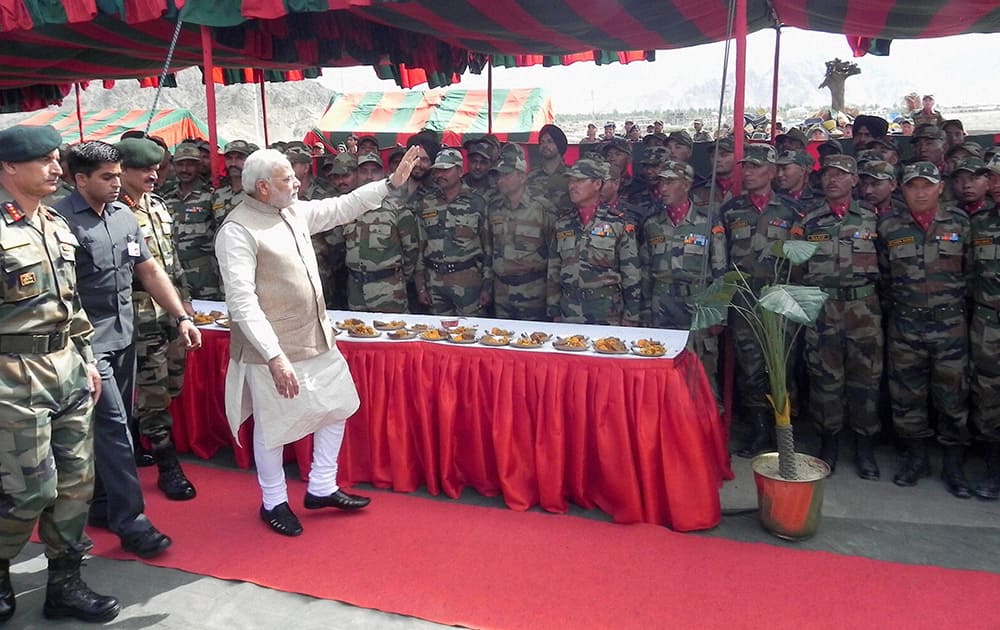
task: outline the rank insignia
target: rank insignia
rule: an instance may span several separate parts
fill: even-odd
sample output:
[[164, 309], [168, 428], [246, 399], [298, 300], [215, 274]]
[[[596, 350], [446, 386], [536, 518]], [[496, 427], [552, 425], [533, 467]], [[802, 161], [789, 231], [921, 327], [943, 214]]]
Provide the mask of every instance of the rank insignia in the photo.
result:
[[8, 214], [12, 221], [18, 221], [24, 216], [20, 209], [12, 202], [5, 202], [2, 206], [3, 210]]
[[628, 223], [625, 228], [625, 232], [628, 233], [634, 233], [636, 228], [634, 224]]
[[796, 236], [804, 236], [804, 230], [801, 226], [798, 226], [791, 228], [790, 233], [791, 235]]
[[724, 234], [725, 231], [723, 227], [717, 225], [712, 228], [711, 232], [713, 235], [720, 234]]
[[35, 284], [37, 281], [37, 275], [33, 272], [26, 272], [19, 275], [18, 279], [19, 287], [26, 287]]

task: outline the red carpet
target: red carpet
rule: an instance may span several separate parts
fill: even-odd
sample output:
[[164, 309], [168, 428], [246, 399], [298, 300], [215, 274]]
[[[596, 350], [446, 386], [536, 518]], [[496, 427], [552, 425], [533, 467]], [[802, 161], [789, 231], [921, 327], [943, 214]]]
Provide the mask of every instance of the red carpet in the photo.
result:
[[[384, 492], [373, 492], [373, 506], [355, 514], [302, 510], [303, 483], [290, 479], [291, 503], [303, 522], [305, 534], [291, 539], [272, 534], [257, 516], [259, 494], [254, 474], [184, 464], [200, 495], [191, 502], [169, 503], [155, 488], [155, 469], [142, 470], [150, 517], [176, 544], [152, 564], [399, 613], [446, 624], [492, 628], [843, 628], [848, 627], [995, 628], [1000, 614], [1000, 575], [884, 562], [832, 554], [698, 537], [651, 525], [619, 525], [566, 516], [478, 507]], [[135, 558], [120, 552], [115, 536], [95, 530], [95, 553], [112, 558]]]

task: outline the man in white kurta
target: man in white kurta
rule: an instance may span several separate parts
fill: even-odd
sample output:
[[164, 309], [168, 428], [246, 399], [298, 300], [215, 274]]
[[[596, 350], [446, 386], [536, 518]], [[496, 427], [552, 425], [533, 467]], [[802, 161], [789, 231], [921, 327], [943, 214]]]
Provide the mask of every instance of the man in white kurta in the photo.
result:
[[327, 316], [311, 235], [348, 223], [369, 210], [380, 206], [389, 189], [405, 183], [416, 160], [408, 153], [390, 179], [372, 183], [339, 197], [309, 202], [296, 200], [299, 184], [287, 159], [278, 151], [264, 150], [251, 154], [244, 165], [243, 183], [250, 196], [230, 212], [217, 233], [216, 246], [231, 324], [231, 347], [225, 394], [227, 416], [234, 435], [249, 416], [254, 414], [254, 454], [263, 497], [260, 517], [277, 533], [294, 536], [302, 533], [302, 526], [289, 507], [282, 458], [283, 446], [314, 433], [314, 454], [304, 505], [306, 509], [335, 508], [353, 510], [367, 506], [369, 499], [341, 491], [336, 482], [338, 456], [347, 419], [359, 409], [359, 399], [347, 364], [336, 345], [333, 330]]

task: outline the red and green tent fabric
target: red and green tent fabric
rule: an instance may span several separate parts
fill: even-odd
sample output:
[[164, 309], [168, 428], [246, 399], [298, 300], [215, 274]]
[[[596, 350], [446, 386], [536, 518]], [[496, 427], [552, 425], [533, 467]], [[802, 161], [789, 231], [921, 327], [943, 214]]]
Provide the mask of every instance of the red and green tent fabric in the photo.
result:
[[[413, 135], [426, 128], [441, 133], [443, 143], [459, 147], [467, 138], [477, 138], [489, 132], [487, 92], [482, 90], [438, 90], [348, 93], [335, 97], [315, 129], [331, 147], [343, 142], [347, 134], [374, 135], [382, 147], [403, 144]], [[550, 97], [543, 89], [499, 89], [493, 91], [493, 132], [500, 140], [522, 143], [538, 143], [538, 133], [543, 125], [554, 122], [554, 114]]]
[[[117, 142], [124, 132], [135, 129], [145, 130], [149, 117], [149, 110], [124, 110], [107, 109], [98, 111], [82, 112], [84, 140], [102, 140], [108, 142]], [[149, 130], [150, 135], [161, 137], [171, 150], [185, 139], [196, 138], [208, 140], [208, 126], [186, 109], [165, 109], [158, 111], [153, 115]], [[22, 124], [37, 125], [52, 125], [61, 133], [64, 142], [72, 144], [80, 141], [80, 124], [76, 112], [41, 111], [22, 121]]]

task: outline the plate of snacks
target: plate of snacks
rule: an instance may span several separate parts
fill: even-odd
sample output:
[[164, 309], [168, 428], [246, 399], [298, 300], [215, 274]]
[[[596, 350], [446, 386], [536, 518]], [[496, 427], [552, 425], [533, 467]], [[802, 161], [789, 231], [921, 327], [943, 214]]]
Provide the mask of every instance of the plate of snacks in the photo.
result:
[[386, 321], [376, 320], [373, 323], [373, 327], [378, 330], [389, 331], [402, 329], [406, 328], [406, 322], [399, 320]]
[[551, 335], [547, 333], [535, 331], [528, 335], [530, 339], [539, 344], [543, 344], [551, 339]]
[[430, 329], [419, 334], [419, 338], [428, 341], [442, 341], [449, 338], [449, 332], [438, 329]]
[[606, 337], [598, 339], [594, 342], [594, 348], [595, 352], [603, 354], [628, 354], [628, 348], [622, 340], [616, 337]]
[[514, 335], [513, 331], [508, 330], [497, 327], [491, 327], [487, 332], [488, 335], [496, 337], [511, 337]]
[[509, 343], [511, 347], [526, 349], [535, 349], [540, 348], [543, 344], [543, 342], [535, 340], [530, 336], [524, 333], [523, 333], [518, 338], [514, 339]]
[[358, 325], [348, 329], [348, 334], [350, 337], [363, 338], [372, 338], [380, 336], [382, 333], [369, 326], [365, 325]]
[[350, 318], [334, 324], [336, 327], [341, 329], [348, 330], [357, 326], [361, 326], [365, 325], [365, 322], [359, 319], [354, 318]]
[[510, 345], [511, 339], [510, 335], [499, 335], [491, 333], [482, 336], [479, 341], [482, 345], [498, 347]]
[[193, 318], [193, 323], [197, 326], [204, 326], [214, 324], [218, 318], [226, 317], [226, 314], [218, 310], [214, 310], [208, 313], [200, 312], [196, 312]]
[[433, 327], [427, 324], [417, 323], [419, 324], [413, 324], [409, 326], [409, 330], [418, 333], [427, 331], [432, 329]]
[[586, 351], [589, 347], [589, 341], [587, 337], [583, 335], [574, 335], [567, 337], [557, 337], [553, 343], [553, 347], [558, 350], [570, 352], [579, 352]]
[[665, 356], [667, 350], [660, 341], [649, 339], [641, 339], [633, 343], [632, 350], [633, 354], [640, 356], [653, 358]]
[[230, 318], [223, 316], [221, 317], [217, 317], [214, 321], [215, 325], [225, 328], [230, 328]]
[[475, 331], [470, 329], [460, 332], [454, 332], [458, 329], [453, 329], [449, 331], [448, 340], [449, 342], [459, 344], [471, 344], [476, 343], [478, 339]]
[[418, 333], [409, 330], [403, 329], [397, 329], [391, 331], [387, 333], [387, 338], [394, 340], [408, 340], [413, 339], [417, 337]]
[[470, 334], [475, 336], [477, 332], [477, 326], [456, 326], [448, 329], [448, 332], [453, 335], [461, 335]]

